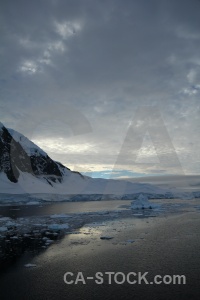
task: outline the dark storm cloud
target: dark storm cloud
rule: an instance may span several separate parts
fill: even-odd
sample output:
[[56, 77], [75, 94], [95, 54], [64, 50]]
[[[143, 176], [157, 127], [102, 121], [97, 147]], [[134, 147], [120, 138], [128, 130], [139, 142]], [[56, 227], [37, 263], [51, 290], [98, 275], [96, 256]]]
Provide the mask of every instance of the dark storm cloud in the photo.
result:
[[[185, 172], [199, 173], [199, 142], [197, 138], [199, 130], [200, 58], [200, 1], [194, 0], [152, 0], [148, 1], [140, 0], [118, 0], [98, 1], [94, 0], [74, 1], [22, 1], [6, 1], [2, 4], [0, 13], [1, 41], [0, 45], [1, 65], [0, 85], [1, 93], [0, 104], [2, 121], [8, 126], [13, 127], [32, 138], [48, 151], [50, 155], [72, 166], [78, 160], [80, 165], [85, 165], [99, 169], [111, 169], [123, 144], [129, 125], [134, 122], [134, 115], [139, 105], [153, 105], [160, 110], [166, 127]], [[55, 102], [61, 111], [66, 109], [65, 104], [77, 109], [88, 121], [93, 129], [90, 133], [74, 136], [64, 118], [60, 116], [59, 110], [54, 110]], [[162, 168], [162, 166], [151, 168], [142, 164], [135, 166], [135, 171], [154, 173]], [[37, 114], [38, 123], [34, 130], [24, 122], [28, 118], [34, 120]], [[147, 144], [141, 152], [143, 157], [151, 160], [151, 153]], [[126, 165], [124, 160], [123, 170], [134, 168], [134, 166]], [[48, 125], [43, 116], [49, 113], [50, 118]], [[175, 172], [170, 164], [166, 172]], [[78, 114], [73, 112], [73, 118], [78, 121]], [[87, 159], [87, 155], [92, 159]]]

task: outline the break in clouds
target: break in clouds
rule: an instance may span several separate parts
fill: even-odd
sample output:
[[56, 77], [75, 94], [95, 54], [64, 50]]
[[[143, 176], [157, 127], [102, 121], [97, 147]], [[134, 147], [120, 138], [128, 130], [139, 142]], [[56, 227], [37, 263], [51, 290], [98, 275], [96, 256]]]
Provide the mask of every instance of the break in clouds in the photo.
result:
[[[98, 177], [118, 177], [163, 174], [199, 174], [200, 166], [199, 143], [200, 118], [200, 0], [152, 0], [148, 1], [140, 0], [115, 0], [99, 1], [93, 0], [79, 1], [65, 0], [18, 1], [5, 1], [1, 5], [0, 17], [1, 39], [0, 47], [1, 63], [0, 88], [0, 120], [6, 126], [19, 131], [31, 139], [42, 148], [54, 159], [73, 169]], [[157, 113], [156, 121], [152, 116], [154, 109]], [[141, 114], [142, 108], [148, 113]]]

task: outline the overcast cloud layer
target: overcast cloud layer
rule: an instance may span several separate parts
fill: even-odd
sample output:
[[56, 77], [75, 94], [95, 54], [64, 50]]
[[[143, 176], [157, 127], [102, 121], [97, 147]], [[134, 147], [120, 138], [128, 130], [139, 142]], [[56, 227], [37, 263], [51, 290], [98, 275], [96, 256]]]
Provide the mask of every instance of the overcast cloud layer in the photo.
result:
[[200, 174], [200, 168], [200, 16], [200, 1], [196, 0], [79, 0], [71, 0], [16, 1], [12, 0], [1, 3], [0, 18], [1, 37], [0, 48], [0, 64], [1, 68], [0, 81], [0, 120], [6, 126], [17, 130], [31, 139], [47, 152], [52, 158], [62, 162], [67, 166], [94, 176], [110, 177], [111, 169], [113, 177], [165, 174]]

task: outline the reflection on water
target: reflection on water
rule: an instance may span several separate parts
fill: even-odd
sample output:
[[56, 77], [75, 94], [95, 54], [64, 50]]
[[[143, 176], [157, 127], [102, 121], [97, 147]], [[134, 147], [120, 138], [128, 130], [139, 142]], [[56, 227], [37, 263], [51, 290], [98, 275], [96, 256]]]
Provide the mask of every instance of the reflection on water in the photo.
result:
[[[4, 232], [0, 232], [0, 270], [5, 270], [8, 266], [13, 264], [24, 253], [30, 252], [36, 255], [48, 248], [55, 240], [59, 241], [65, 236], [70, 242], [67, 247], [73, 247], [82, 244], [86, 244], [90, 243], [91, 239], [95, 239], [101, 235], [115, 236], [127, 228], [128, 218], [131, 220], [131, 224], [136, 229], [141, 228], [148, 223], [147, 218], [152, 219], [160, 215], [168, 213], [169, 214], [187, 211], [199, 211], [199, 199], [189, 201], [173, 199], [168, 199], [164, 200], [150, 200], [153, 202], [159, 204], [155, 210], [130, 210], [130, 200], [114, 200], [95, 202], [77, 202], [57, 203], [42, 205], [30, 206], [16, 206], [0, 207], [0, 217], [8, 217], [13, 218], [13, 222], [9, 221], [6, 224], [8, 230]], [[69, 225], [69, 230], [62, 230], [58, 228], [63, 225]], [[54, 217], [59, 215], [59, 214], [68, 214], [65, 218]], [[113, 222], [115, 228], [110, 232], [110, 222]], [[121, 242], [116, 239], [112, 242], [119, 246]], [[123, 218], [126, 218], [126, 223], [122, 222]], [[126, 244], [126, 241], [122, 241], [123, 245]]]
[[16, 206], [18, 205], [8, 206], [0, 206], [0, 215], [8, 217], [15, 218], [29, 216], [36, 216], [56, 214], [63, 213], [67, 213], [67, 214], [71, 213], [90, 212], [94, 212], [104, 210], [112, 210], [119, 209], [119, 207], [125, 204], [130, 205], [131, 200], [110, 200], [108, 201], [103, 201], [73, 202], [57, 203], [38, 205], [24, 205]]

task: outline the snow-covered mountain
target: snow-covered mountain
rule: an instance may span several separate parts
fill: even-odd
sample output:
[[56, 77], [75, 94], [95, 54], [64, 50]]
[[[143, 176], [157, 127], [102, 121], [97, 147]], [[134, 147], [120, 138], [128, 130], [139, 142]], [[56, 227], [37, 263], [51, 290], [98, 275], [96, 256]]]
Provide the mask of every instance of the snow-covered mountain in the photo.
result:
[[78, 200], [84, 197], [83, 195], [97, 199], [102, 198], [102, 194], [104, 198], [127, 199], [132, 199], [134, 194], [135, 195], [142, 192], [152, 196], [163, 197], [170, 196], [169, 191], [147, 184], [133, 183], [122, 180], [94, 179], [87, 176], [84, 176], [78, 172], [72, 171], [60, 163], [53, 160], [45, 152], [23, 135], [12, 129], [8, 129], [0, 122], [0, 193], [11, 194], [27, 194], [39, 193], [51, 195], [55, 194], [68, 195], [73, 198], [74, 196]]
[[20, 171], [29, 173], [35, 176], [46, 176], [46, 180], [50, 185], [52, 180], [54, 182], [58, 181], [61, 182], [62, 178], [62, 171], [65, 167], [56, 163], [41, 149], [25, 137], [17, 132], [10, 129], [6, 129], [1, 123], [0, 128], [0, 170], [6, 174], [8, 179], [12, 182], [17, 183], [20, 175]]
[[0, 125], [0, 192], [9, 192], [23, 190], [25, 189], [25, 192], [50, 192], [56, 183], [61, 184], [66, 178], [71, 176], [75, 179], [83, 180], [85, 177], [81, 174], [77, 172], [74, 172], [64, 166], [60, 163], [53, 160], [40, 148], [23, 135], [12, 129], [7, 129], [1, 122]]

